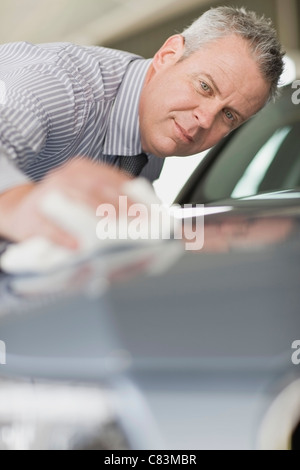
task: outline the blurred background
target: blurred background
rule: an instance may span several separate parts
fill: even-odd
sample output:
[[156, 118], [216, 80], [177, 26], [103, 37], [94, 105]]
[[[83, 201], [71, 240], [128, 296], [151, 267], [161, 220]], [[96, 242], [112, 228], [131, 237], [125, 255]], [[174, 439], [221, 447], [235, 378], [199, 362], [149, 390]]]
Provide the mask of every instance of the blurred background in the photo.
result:
[[221, 2], [210, 0], [79, 0], [0, 0], [1, 11], [0, 20], [0, 43], [23, 40], [38, 43], [42, 42], [67, 41], [88, 45], [102, 45], [132, 51], [150, 58], [168, 36], [181, 31], [210, 6], [225, 5], [244, 6], [272, 18], [283, 43], [287, 49], [300, 49], [300, 33], [299, 29], [300, 13], [300, 0], [238, 0]]

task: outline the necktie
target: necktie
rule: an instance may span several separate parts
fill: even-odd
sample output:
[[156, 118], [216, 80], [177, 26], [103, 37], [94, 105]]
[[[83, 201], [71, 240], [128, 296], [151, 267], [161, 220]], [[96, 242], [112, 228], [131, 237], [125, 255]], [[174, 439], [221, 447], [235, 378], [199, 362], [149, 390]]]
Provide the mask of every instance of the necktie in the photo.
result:
[[120, 168], [133, 176], [139, 176], [139, 175], [144, 167], [147, 163], [148, 162], [148, 158], [146, 154], [142, 153], [142, 154], [134, 156], [124, 156], [120, 157]]

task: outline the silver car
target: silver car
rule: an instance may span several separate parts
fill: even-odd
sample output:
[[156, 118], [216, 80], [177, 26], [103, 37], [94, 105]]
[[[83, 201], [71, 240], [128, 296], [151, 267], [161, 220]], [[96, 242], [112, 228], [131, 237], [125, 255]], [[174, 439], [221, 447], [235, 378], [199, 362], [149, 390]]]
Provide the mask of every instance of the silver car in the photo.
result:
[[[271, 105], [208, 155], [176, 201], [181, 204], [205, 204], [204, 247], [195, 251], [184, 250], [182, 240], [171, 240], [148, 246], [117, 244], [72, 267], [42, 275], [0, 276], [1, 309], [0, 318], [1, 359], [0, 404], [0, 449], [165, 449], [169, 450], [299, 448], [300, 296], [300, 181], [299, 126], [300, 108], [291, 103], [291, 87], [276, 105]], [[197, 230], [198, 214], [182, 209], [182, 222]]]

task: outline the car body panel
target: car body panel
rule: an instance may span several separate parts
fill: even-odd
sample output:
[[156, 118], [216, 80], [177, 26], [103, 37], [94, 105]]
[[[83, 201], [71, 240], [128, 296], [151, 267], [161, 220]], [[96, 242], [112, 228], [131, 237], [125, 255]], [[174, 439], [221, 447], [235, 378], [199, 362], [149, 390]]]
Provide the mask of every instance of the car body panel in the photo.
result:
[[[162, 437], [162, 447], [167, 449], [254, 448], [258, 446], [258, 434], [265, 412], [282, 387], [299, 375], [299, 369], [291, 363], [292, 344], [300, 335], [299, 303], [300, 257], [299, 197], [295, 191], [281, 196], [252, 199], [244, 205], [239, 200], [230, 212], [208, 215], [205, 219], [206, 243], [200, 252], [184, 252], [174, 257], [174, 264], [156, 273], [149, 268], [147, 248], [126, 249], [127, 263], [121, 263], [121, 249], [93, 259], [90, 264], [75, 267], [66, 288], [61, 284], [61, 293], [52, 278], [47, 282], [50, 292], [35, 293], [28, 279], [2, 276], [1, 290], [14, 296], [18, 292], [18, 302], [5, 304], [3, 297], [0, 325], [0, 338], [7, 343], [8, 359], [0, 372], [7, 377], [23, 376], [29, 379], [70, 380], [94, 382], [125, 377], [139, 390]], [[161, 258], [178, 241], [162, 242], [155, 256]], [[145, 440], [144, 448], [149, 448], [149, 441]], [[138, 424], [136, 431], [140, 436], [141, 428]], [[96, 274], [90, 267], [97, 265]], [[51, 295], [51, 283], [56, 287]]]

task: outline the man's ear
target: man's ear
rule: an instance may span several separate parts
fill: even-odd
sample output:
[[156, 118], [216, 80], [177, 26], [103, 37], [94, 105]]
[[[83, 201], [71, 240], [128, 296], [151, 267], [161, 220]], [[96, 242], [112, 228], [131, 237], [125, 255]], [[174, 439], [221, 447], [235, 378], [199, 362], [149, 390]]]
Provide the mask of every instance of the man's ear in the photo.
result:
[[184, 52], [185, 46], [185, 40], [183, 36], [178, 34], [179, 35], [174, 35], [168, 38], [164, 44], [155, 55], [152, 64], [156, 71], [166, 66], [171, 65], [177, 63], [182, 56]]

